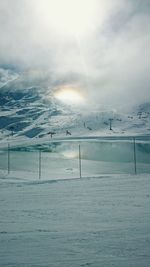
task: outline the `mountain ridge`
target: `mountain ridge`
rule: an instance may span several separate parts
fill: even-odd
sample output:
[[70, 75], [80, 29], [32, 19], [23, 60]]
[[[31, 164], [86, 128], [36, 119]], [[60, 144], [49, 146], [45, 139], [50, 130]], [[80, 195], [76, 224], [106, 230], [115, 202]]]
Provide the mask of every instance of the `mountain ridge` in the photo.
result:
[[23, 85], [22, 81], [16, 79], [4, 85], [0, 89], [0, 139], [3, 140], [8, 138], [13, 135], [16, 139], [23, 135], [26, 138], [41, 138], [49, 134], [53, 138], [52, 132], [59, 136], [64, 136], [69, 133], [74, 136], [106, 135], [145, 134], [150, 134], [150, 102], [144, 103], [133, 109], [133, 111], [129, 113], [122, 113], [115, 111], [111, 108], [105, 111], [98, 109], [94, 111], [86, 109], [86, 111], [63, 104], [55, 98], [51, 91], [46, 88], [38, 86], [34, 86], [30, 84], [26, 88], [27, 82]]

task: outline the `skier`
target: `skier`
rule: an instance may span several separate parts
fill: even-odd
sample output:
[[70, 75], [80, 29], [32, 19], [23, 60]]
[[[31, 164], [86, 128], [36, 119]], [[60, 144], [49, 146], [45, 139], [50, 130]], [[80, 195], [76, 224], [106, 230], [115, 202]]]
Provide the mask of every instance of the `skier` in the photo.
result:
[[71, 135], [71, 132], [67, 130], [66, 131], [66, 135]]

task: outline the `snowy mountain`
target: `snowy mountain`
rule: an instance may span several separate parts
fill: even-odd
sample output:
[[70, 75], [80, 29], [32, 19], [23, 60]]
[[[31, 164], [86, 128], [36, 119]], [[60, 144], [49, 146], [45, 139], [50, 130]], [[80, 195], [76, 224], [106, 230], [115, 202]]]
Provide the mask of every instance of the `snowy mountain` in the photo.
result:
[[44, 138], [52, 133], [52, 137], [66, 136], [66, 131], [75, 137], [78, 136], [88, 136], [117, 135], [150, 134], [150, 102], [144, 103], [137, 107], [130, 113], [120, 113], [111, 109], [103, 110], [98, 109], [94, 111], [88, 111], [78, 110], [66, 104], [63, 104], [55, 98], [50, 89], [46, 87], [43, 88], [25, 80], [21, 80], [15, 77], [16, 78], [6, 83], [1, 84], [0, 93], [0, 138], [2, 141], [9, 138], [9, 136], [13, 136], [13, 138]]

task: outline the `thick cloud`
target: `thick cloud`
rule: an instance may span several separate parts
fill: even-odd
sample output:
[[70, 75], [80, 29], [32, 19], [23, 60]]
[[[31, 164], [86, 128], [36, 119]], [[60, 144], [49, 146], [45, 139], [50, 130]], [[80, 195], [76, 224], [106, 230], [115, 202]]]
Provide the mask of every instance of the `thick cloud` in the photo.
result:
[[[88, 10], [88, 4], [94, 2], [96, 8], [91, 12], [96, 12], [92, 18], [89, 12], [89, 18], [84, 26], [88, 25], [86, 34], [81, 35], [81, 31], [77, 34], [70, 30], [67, 25], [63, 27], [66, 21], [59, 21], [57, 26], [55, 16], [57, 15], [56, 8], [58, 8], [58, 15], [62, 15], [59, 9], [59, 3], [66, 5], [66, 0], [6, 0], [0, 2], [0, 60], [1, 68], [8, 66], [13, 66], [18, 69], [19, 75], [27, 70], [33, 74], [38, 73], [42, 76], [42, 81], [45, 79], [49, 84], [52, 79], [56, 84], [67, 83], [75, 83], [86, 91], [87, 97], [93, 105], [111, 105], [117, 107], [130, 106], [150, 100], [150, 81], [150, 22], [150, 0], [144, 0], [80, 0], [85, 6], [86, 20], [91, 5]], [[64, 32], [59, 32], [59, 28], [64, 30]], [[82, 14], [78, 11], [77, 17]], [[70, 0], [72, 3], [78, 0]], [[51, 75], [51, 79], [46, 78]], [[55, 11], [53, 5], [57, 2], [55, 5]], [[55, 25], [52, 25], [55, 19]]]

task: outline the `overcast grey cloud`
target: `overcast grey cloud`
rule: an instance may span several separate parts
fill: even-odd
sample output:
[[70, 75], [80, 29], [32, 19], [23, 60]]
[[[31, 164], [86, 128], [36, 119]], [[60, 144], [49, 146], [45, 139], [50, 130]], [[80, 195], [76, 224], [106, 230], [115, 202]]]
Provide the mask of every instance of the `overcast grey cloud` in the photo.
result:
[[[81, 87], [86, 93], [87, 97], [93, 105], [105, 105], [124, 106], [135, 105], [150, 100], [150, 39], [150, 1], [148, 0], [80, 0], [84, 19], [81, 23], [81, 30], [79, 24], [77, 29], [75, 24], [80, 23], [79, 19], [83, 16], [78, 7], [73, 16], [79, 18], [76, 22], [70, 23], [70, 28], [65, 17], [61, 16], [63, 12], [70, 8], [66, 4], [71, 3], [66, 0], [29, 0], [6, 0], [0, 2], [0, 60], [1, 70], [5, 65], [5, 69], [10, 66], [16, 68], [19, 75], [28, 71], [30, 75], [34, 74], [34, 82], [35, 80], [35, 73], [40, 73], [42, 83], [44, 79], [49, 83], [48, 85], [51, 89], [54, 83], [50, 84], [52, 80], [57, 84], [66, 83], [74, 83]], [[76, 1], [71, 0], [73, 6]], [[82, 25], [85, 32], [82, 31]], [[80, 31], [77, 33], [78, 27]]]

